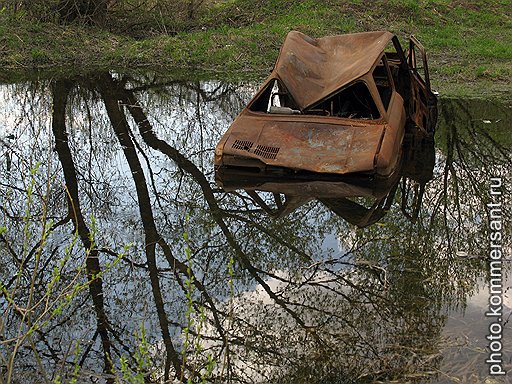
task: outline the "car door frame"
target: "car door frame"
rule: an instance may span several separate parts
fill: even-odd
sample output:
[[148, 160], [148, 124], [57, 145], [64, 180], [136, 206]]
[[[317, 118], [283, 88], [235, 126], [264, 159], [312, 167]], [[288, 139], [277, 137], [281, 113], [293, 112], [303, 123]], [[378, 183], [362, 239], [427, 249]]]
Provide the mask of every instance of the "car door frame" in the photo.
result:
[[[419, 127], [429, 133], [433, 133], [437, 122], [437, 98], [431, 89], [430, 77], [428, 67], [426, 50], [415, 36], [411, 36], [409, 40], [409, 47], [407, 59], [411, 76], [411, 104], [410, 108], [412, 121]], [[423, 76], [419, 71], [417, 50], [421, 55], [422, 65], [424, 70]]]

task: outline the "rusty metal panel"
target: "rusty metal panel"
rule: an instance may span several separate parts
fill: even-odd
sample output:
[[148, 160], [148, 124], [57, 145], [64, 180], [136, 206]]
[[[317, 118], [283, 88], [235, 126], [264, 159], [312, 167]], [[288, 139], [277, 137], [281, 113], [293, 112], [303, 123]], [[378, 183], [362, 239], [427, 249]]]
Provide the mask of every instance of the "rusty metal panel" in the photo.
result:
[[[240, 117], [234, 124], [232, 132], [225, 141], [223, 151], [224, 155], [231, 155], [243, 158], [256, 160], [261, 164], [322, 173], [337, 173], [362, 172], [373, 168], [374, 157], [379, 147], [384, 128], [384, 124], [361, 124], [353, 125], [333, 124], [333, 121], [306, 121], [298, 119], [294, 121]], [[250, 130], [242, 128], [247, 126], [251, 126]]]

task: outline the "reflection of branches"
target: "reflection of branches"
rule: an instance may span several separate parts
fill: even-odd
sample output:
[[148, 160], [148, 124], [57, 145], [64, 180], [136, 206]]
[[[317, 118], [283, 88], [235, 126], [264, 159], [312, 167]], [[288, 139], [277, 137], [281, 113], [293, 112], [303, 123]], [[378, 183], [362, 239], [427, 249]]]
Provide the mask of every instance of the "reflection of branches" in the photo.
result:
[[[441, 180], [442, 189], [431, 197], [435, 199], [429, 203], [431, 212], [429, 230], [434, 235], [439, 227], [439, 218], [443, 221], [441, 227], [444, 232], [443, 238], [446, 239], [447, 255], [453, 257], [458, 246], [468, 247], [459, 240], [461, 236], [474, 221], [474, 216], [481, 216], [487, 213], [485, 206], [488, 201], [487, 189], [490, 178], [501, 174], [512, 165], [510, 153], [506, 140], [500, 140], [495, 137], [501, 133], [499, 129], [491, 130], [481, 124], [483, 114], [481, 102], [454, 100], [447, 99], [442, 102], [440, 106], [441, 117], [436, 139], [440, 148], [444, 152], [443, 161], [443, 171], [436, 177]], [[504, 113], [498, 109], [486, 103], [492, 113]], [[479, 209], [472, 218], [469, 209]], [[437, 184], [432, 181], [430, 189]]]
[[[356, 231], [319, 203], [297, 209], [291, 220], [269, 221], [247, 195], [220, 193], [211, 183], [207, 166], [204, 171], [198, 155], [208, 155], [217, 134], [207, 101], [215, 100], [215, 112], [224, 102], [229, 115], [234, 112], [233, 100], [245, 91], [230, 93], [234, 86], [220, 83], [173, 82], [161, 90], [162, 81], [138, 88], [139, 79], [122, 77], [120, 82], [103, 73], [99, 82], [81, 79], [82, 91], [96, 98], [84, 108], [80, 97], [71, 105], [77, 87], [65, 81], [53, 82], [53, 128], [68, 193], [67, 216], [57, 224], [73, 223], [88, 256], [87, 266], [90, 296], [79, 296], [70, 308], [37, 333], [38, 353], [56, 367], [73, 364], [73, 348], [60, 347], [67, 326], [72, 339], [78, 334], [75, 309], [84, 312], [92, 296], [97, 331], [88, 332], [86, 346], [76, 359], [85, 373], [87, 364], [97, 365], [93, 350], [106, 339], [110, 354], [122, 356], [127, 351], [131, 356], [129, 369], [139, 372], [134, 336], [129, 334], [129, 327], [139, 321], [118, 310], [107, 319], [104, 306], [122, 307], [146, 316], [146, 303], [139, 299], [147, 290], [153, 311], [142, 319], [142, 325], [157, 323], [149, 332], [149, 356], [154, 359], [162, 347], [162, 379], [172, 380], [174, 375], [196, 380], [209, 354], [220, 363], [224, 357], [229, 370], [227, 379], [234, 382], [265, 381], [279, 382], [279, 375], [298, 382], [312, 372], [322, 381], [328, 371], [332, 380], [402, 380], [408, 372], [437, 370], [437, 341], [445, 320], [442, 315], [447, 293], [467, 293], [482, 268], [476, 263], [460, 263], [453, 253], [459, 246], [474, 242], [460, 227], [474, 224], [473, 208], [481, 203], [484, 180], [496, 164], [508, 164], [506, 145], [495, 151], [494, 145], [501, 142], [492, 133], [478, 132], [478, 124], [467, 124], [467, 131], [450, 119], [460, 109], [457, 103], [444, 104], [443, 116], [446, 130], [437, 132], [447, 152], [436, 170], [436, 182], [426, 186], [422, 215], [415, 226], [395, 217], [376, 226]], [[124, 268], [109, 274], [93, 275], [101, 270], [98, 258], [119, 259], [114, 242], [135, 235], [135, 247], [143, 245], [142, 260], [135, 251], [132, 257], [119, 260], [136, 278], [123, 280]], [[95, 231], [86, 222], [86, 211], [99, 205], [124, 210], [122, 219], [103, 216], [98, 221], [114, 238], [101, 246], [83, 240]], [[165, 212], [184, 205], [191, 210], [190, 265], [174, 247], [180, 231], [173, 231], [178, 220]], [[130, 174], [125, 186], [122, 180], [95, 178], [97, 168], [109, 179], [109, 159], [117, 160], [118, 142], [124, 151], [120, 174]], [[190, 294], [196, 320], [205, 308], [205, 324], [184, 325], [184, 297]], [[45, 259], [39, 265], [50, 273], [66, 243], [45, 247]], [[0, 242], [14, 269], [23, 257], [5, 235]], [[171, 118], [158, 134], [158, 118], [167, 119], [168, 114], [149, 116], [144, 112], [158, 102], [157, 110], [172, 107]], [[184, 328], [197, 340], [200, 352], [180, 344], [180, 333]], [[107, 196], [95, 185], [120, 182], [120, 194]], [[23, 217], [7, 205], [3, 216], [14, 223], [23, 224]], [[225, 256], [233, 255], [238, 269], [226, 276]], [[64, 109], [84, 113], [75, 120], [65, 120]], [[24, 248], [25, 260], [32, 261], [38, 246]], [[138, 212], [133, 216], [130, 187], [133, 182]], [[164, 140], [164, 135], [182, 131], [178, 124], [184, 123], [183, 135]], [[106, 109], [108, 116], [95, 122], [95, 114]], [[41, 286], [48, 274], [42, 274], [34, 281]], [[226, 282], [235, 286], [226, 298]], [[183, 139], [185, 149], [170, 142]], [[213, 375], [226, 379], [220, 367]], [[136, 237], [142, 221], [143, 239]], [[164, 157], [171, 160], [171, 167], [160, 160]], [[157, 365], [141, 367], [146, 373]], [[151, 90], [150, 94], [135, 95], [142, 90]], [[111, 300], [98, 300], [100, 292]], [[132, 296], [118, 294], [133, 291]], [[189, 283], [195, 284], [191, 295]], [[277, 208], [286, 204], [278, 200]], [[111, 215], [116, 209], [105, 209]], [[126, 224], [123, 230], [116, 223]]]
[[294, 253], [299, 256], [305, 261], [312, 261], [312, 257], [297, 247], [293, 244], [287, 241], [274, 232], [262, 225], [243, 216], [231, 213], [227, 213], [226, 216], [236, 219], [239, 221], [244, 222], [250, 227], [254, 227], [261, 233], [266, 234], [269, 238], [273, 239], [277, 243], [285, 246], [291, 250]]
[[189, 160], [177, 150], [164, 141], [158, 138], [154, 133], [151, 125], [133, 93], [122, 89], [118, 89], [118, 96], [122, 102], [126, 104], [131, 114], [138, 126], [141, 135], [146, 143], [151, 147], [163, 153], [173, 160], [181, 169], [190, 174], [199, 185], [208, 204], [211, 213], [215, 221], [220, 228], [230, 246], [234, 251], [239, 261], [255, 280], [260, 284], [271, 299], [293, 318], [296, 323], [311, 334], [316, 339], [321, 342], [320, 336], [308, 327], [304, 321], [291, 307], [291, 303], [281, 297], [275, 293], [264, 279], [260, 276], [260, 272], [251, 262], [248, 256], [244, 253], [224, 220], [222, 211], [218, 205], [212, 189], [208, 181], [202, 172]]
[[[443, 188], [444, 192], [443, 197], [443, 210], [444, 228], [446, 232], [446, 236], [448, 248], [450, 254], [454, 254], [452, 246], [450, 226], [449, 227], [448, 220], [449, 219], [448, 210], [449, 205], [448, 198], [448, 193], [449, 187], [448, 183], [450, 174], [454, 178], [455, 192], [455, 199], [459, 213], [458, 217], [460, 221], [460, 208], [458, 191], [457, 174], [455, 171], [453, 164], [454, 160], [454, 148], [453, 144], [456, 140], [457, 131], [450, 132], [447, 137], [448, 151], [446, 157], [445, 167], [443, 177]], [[443, 109], [443, 113], [446, 111]]]
[[[460, 205], [465, 199], [459, 199], [459, 188], [463, 188], [467, 191], [471, 191], [472, 195], [480, 197], [483, 204], [487, 203], [486, 191], [490, 178], [502, 174], [500, 168], [509, 170], [512, 163], [512, 158], [510, 154], [510, 149], [506, 148], [504, 143], [497, 140], [491, 135], [489, 130], [479, 127], [476, 123], [482, 120], [475, 117], [475, 110], [459, 100], [445, 100], [442, 105], [442, 112], [444, 127], [444, 133], [446, 137], [446, 154], [445, 167], [450, 170], [450, 177], [455, 193], [454, 202], [446, 202], [446, 206], [452, 203], [456, 204], [459, 220], [463, 216]], [[446, 171], [444, 177], [447, 181], [448, 175]], [[449, 189], [445, 188], [445, 197]], [[495, 135], [500, 130], [495, 130]], [[466, 128], [461, 130], [461, 126]], [[463, 225], [459, 222], [459, 226]]]
[[[176, 162], [179, 167], [191, 175], [200, 186], [212, 216], [224, 235], [230, 246], [234, 251], [240, 263], [257, 282], [276, 305], [281, 308], [304, 330], [305, 334], [317, 341], [316, 348], [320, 347], [324, 349], [327, 345], [315, 326], [308, 325], [298, 310], [313, 313], [322, 313], [328, 319], [337, 319], [346, 327], [350, 328], [359, 336], [359, 340], [364, 340], [361, 335], [356, 324], [344, 319], [340, 312], [334, 312], [304, 303], [285, 296], [281, 293], [275, 291], [262, 276], [273, 277], [271, 273], [258, 268], [253, 265], [249, 258], [243, 251], [224, 220], [225, 213], [219, 207], [209, 183], [202, 172], [190, 161], [178, 151], [162, 140], [156, 137], [150, 124], [141, 107], [132, 93], [119, 90], [122, 102], [126, 104], [137, 125], [144, 140], [149, 146], [163, 153]], [[305, 282], [295, 287], [299, 289], [308, 286], [326, 290], [340, 297], [349, 298], [342, 291], [329, 287], [329, 283], [338, 283], [343, 282], [362, 294], [361, 287], [344, 278], [343, 274], [330, 271], [334, 279], [326, 283], [316, 282]], [[375, 296], [369, 297], [376, 292], [368, 288], [368, 303], [375, 302]], [[379, 354], [372, 343], [368, 342], [367, 347], [372, 350], [375, 357]], [[304, 255], [306, 259], [310, 259], [306, 254], [292, 247], [298, 255]], [[287, 284], [295, 285], [291, 279], [279, 279]], [[283, 242], [276, 236], [270, 236], [274, 241]], [[353, 299], [348, 301], [356, 303]], [[267, 230], [262, 232], [269, 234]], [[289, 247], [291, 244], [283, 244]]]
[[[25, 267], [32, 261], [35, 256], [40, 250], [43, 243], [42, 239], [36, 242], [35, 244], [28, 253], [22, 260], [16, 253], [7, 240], [4, 236], [0, 234], [0, 242], [3, 242], [17, 264], [17, 268], [21, 271], [25, 270]], [[55, 231], [55, 230], [69, 221], [69, 218], [64, 218], [50, 227], [49, 231]], [[18, 275], [14, 275], [5, 285], [6, 288], [10, 288], [14, 282], [18, 279]], [[46, 260], [46, 267], [51, 261], [51, 257]], [[51, 253], [53, 255], [57, 252], [57, 248], [54, 248]], [[0, 296], [3, 296], [4, 292], [0, 292]]]
[[145, 232], [146, 254], [148, 267], [153, 295], [156, 307], [163, 339], [167, 354], [165, 366], [165, 381], [169, 381], [169, 372], [172, 363], [176, 371], [178, 377], [181, 375], [181, 368], [178, 354], [172, 342], [169, 330], [169, 325], [164, 307], [164, 301], [161, 293], [157, 267], [156, 254], [156, 244], [159, 243], [160, 237], [155, 226], [150, 200], [142, 167], [138, 159], [134, 145], [131, 140], [128, 126], [116, 100], [112, 95], [110, 88], [106, 87], [100, 89], [109, 118], [120, 143], [123, 147], [124, 153], [133, 175], [139, 201], [139, 208]]
[[[111, 344], [108, 333], [108, 322], [105, 311], [102, 282], [100, 275], [101, 269], [98, 256], [99, 252], [92, 240], [93, 236], [86, 224], [81, 210], [79, 197], [78, 182], [75, 171], [74, 163], [68, 143], [68, 139], [66, 129], [65, 116], [66, 104], [68, 95], [73, 84], [65, 81], [58, 81], [54, 83], [53, 96], [53, 114], [52, 127], [55, 139], [55, 148], [58, 154], [62, 166], [68, 194], [68, 216], [72, 221], [85, 249], [89, 252], [86, 257], [86, 267], [89, 284], [89, 290], [93, 301], [97, 319], [97, 330], [101, 338], [104, 355], [104, 368], [106, 373], [111, 374], [113, 369], [110, 349]], [[107, 382], [113, 383], [113, 379], [108, 379]]]
[[[179, 378], [182, 374], [182, 369], [177, 352], [172, 343], [168, 329], [169, 325], [163, 304], [163, 299], [161, 295], [156, 258], [156, 245], [160, 246], [170, 266], [185, 277], [191, 273], [186, 265], [173, 256], [170, 247], [157, 230], [154, 219], [148, 190], [142, 167], [138, 159], [134, 143], [131, 139], [128, 124], [118, 104], [115, 85], [110, 77], [106, 75], [100, 89], [109, 117], [120, 142], [133, 175], [138, 197], [140, 212], [146, 236], [146, 252], [152, 288], [167, 354], [165, 373], [165, 380], [169, 380], [169, 371], [171, 362]], [[216, 327], [223, 340], [223, 331], [214, 302], [201, 282], [192, 275], [191, 280], [210, 306], [214, 317]], [[185, 291], [179, 275], [175, 273], [176, 278]]]
[[[182, 92], [187, 89], [192, 91], [205, 102], [209, 102], [219, 100], [224, 100], [228, 96], [238, 96], [237, 87], [232, 84], [223, 82], [219, 82], [212, 90], [206, 91], [198, 81], [193, 82], [176, 80], [161, 80], [157, 77], [155, 77], [150, 81], [146, 78], [141, 79], [126, 75], [117, 83], [119, 87], [133, 93], [148, 92], [146, 91], [153, 90], [156, 92], [164, 92], [173, 86], [180, 86]], [[137, 86], [126, 87], [126, 83], [138, 83]], [[240, 99], [240, 106], [246, 101], [241, 99]]]

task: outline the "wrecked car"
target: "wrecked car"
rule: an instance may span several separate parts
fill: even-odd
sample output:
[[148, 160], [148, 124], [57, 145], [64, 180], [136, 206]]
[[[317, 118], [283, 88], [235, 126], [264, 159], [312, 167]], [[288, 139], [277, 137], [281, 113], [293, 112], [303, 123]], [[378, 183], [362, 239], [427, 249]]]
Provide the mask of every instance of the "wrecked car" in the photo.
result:
[[389, 177], [398, 165], [406, 125], [411, 124], [429, 133], [433, 132], [437, 118], [436, 97], [431, 89], [425, 50], [415, 38], [411, 37], [407, 54], [402, 48], [397, 37], [392, 33], [383, 31], [348, 34], [314, 39], [293, 30], [286, 37], [273, 70], [259, 91], [233, 122], [215, 148], [215, 168], [240, 168], [257, 172], [285, 171], [294, 174], [316, 173], [337, 175], [360, 174]]

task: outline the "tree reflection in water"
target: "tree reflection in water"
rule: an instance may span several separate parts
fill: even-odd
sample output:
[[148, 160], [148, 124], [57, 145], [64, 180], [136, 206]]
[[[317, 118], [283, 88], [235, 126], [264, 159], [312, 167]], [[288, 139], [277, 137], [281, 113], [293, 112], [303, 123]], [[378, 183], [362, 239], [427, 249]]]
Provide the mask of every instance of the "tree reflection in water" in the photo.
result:
[[[187, 381], [312, 383], [445, 380], [452, 374], [441, 361], [449, 341], [442, 335], [448, 314], [464, 311], [466, 300], [487, 277], [488, 187], [491, 176], [510, 177], [510, 139], [503, 128], [510, 124], [510, 110], [499, 104], [442, 99], [435, 163], [425, 166], [433, 157], [419, 155], [419, 161], [403, 163], [410, 182], [369, 196], [384, 198], [361, 230], [355, 227], [362, 215], [338, 216], [350, 203], [325, 195], [318, 201], [310, 197], [275, 200], [274, 190], [260, 196], [240, 190], [228, 193], [215, 185], [212, 161], [214, 144], [254, 90], [249, 85], [218, 82], [173, 82], [149, 76], [137, 77], [103, 73], [86, 77], [3, 87], [6, 103], [2, 113], [8, 130], [0, 132], [1, 176], [0, 272], [2, 277], [1, 362], [4, 382], [69, 382], [74, 377], [80, 382], [174, 382]], [[509, 184], [503, 184], [504, 217], [510, 217]], [[410, 196], [414, 190], [423, 195], [421, 211]], [[423, 171], [433, 168], [432, 181], [428, 181]], [[481, 121], [489, 117], [495, 118], [490, 126]], [[281, 209], [281, 218], [268, 217]], [[504, 246], [510, 248], [509, 231]], [[325, 183], [314, 187], [325, 192]]]

